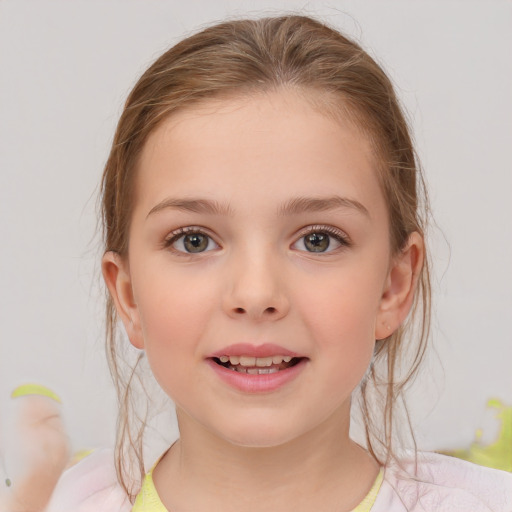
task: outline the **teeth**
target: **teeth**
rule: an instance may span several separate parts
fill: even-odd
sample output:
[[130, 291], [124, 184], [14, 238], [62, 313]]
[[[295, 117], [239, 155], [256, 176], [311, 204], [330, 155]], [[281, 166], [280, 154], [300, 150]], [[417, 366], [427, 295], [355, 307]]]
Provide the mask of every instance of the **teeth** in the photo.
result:
[[267, 357], [263, 358], [256, 358], [255, 363], [256, 366], [261, 367], [267, 367], [272, 365], [273, 363], [273, 358], [271, 357]]
[[256, 359], [255, 357], [245, 356], [241, 356], [239, 359], [239, 364], [246, 367], [250, 367], [255, 366]]
[[230, 364], [233, 365], [238, 365], [240, 362], [240, 357], [236, 356], [230, 356], [229, 359]]
[[240, 365], [244, 367], [258, 367], [260, 368], [269, 367], [273, 365], [278, 365], [282, 363], [289, 363], [293, 357], [289, 356], [286, 356], [274, 355], [276, 356], [263, 357], [259, 358], [250, 356], [220, 356], [219, 359], [223, 364], [229, 362], [233, 366]]
[[[243, 369], [242, 367], [242, 372], [244, 373], [256, 375], [267, 374], [275, 373], [279, 371], [277, 368], [251, 368]], [[240, 371], [238, 368], [235, 370]]]
[[262, 368], [258, 370], [259, 375], [260, 374], [270, 374], [275, 373], [279, 371], [279, 369], [275, 368]]

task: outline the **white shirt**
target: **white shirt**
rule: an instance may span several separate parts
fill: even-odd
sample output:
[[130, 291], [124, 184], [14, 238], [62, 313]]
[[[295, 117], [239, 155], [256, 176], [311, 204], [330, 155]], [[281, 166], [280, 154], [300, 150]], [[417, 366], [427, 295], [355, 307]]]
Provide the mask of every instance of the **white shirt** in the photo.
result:
[[[479, 466], [454, 458], [432, 453], [419, 453], [416, 470], [413, 460], [390, 465], [384, 469], [384, 478], [371, 512], [512, 512], [512, 474]], [[105, 450], [94, 453], [63, 474], [46, 512], [129, 512], [132, 506], [116, 479], [112, 451]]]

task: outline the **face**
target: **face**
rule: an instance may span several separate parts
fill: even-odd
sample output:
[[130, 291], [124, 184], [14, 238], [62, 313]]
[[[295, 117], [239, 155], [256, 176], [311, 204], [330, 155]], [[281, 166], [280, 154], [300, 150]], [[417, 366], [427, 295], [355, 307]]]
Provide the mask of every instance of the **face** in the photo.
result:
[[103, 266], [104, 274], [132, 343], [145, 350], [155, 378], [176, 404], [180, 426], [192, 425], [229, 442], [246, 446], [275, 446], [330, 424], [348, 423], [351, 393], [362, 378], [372, 358], [375, 339], [388, 336], [403, 318], [395, 311], [403, 277], [389, 247], [389, 220], [370, 145], [354, 126], [322, 115], [303, 99], [290, 93], [276, 93], [237, 100], [212, 101], [170, 117], [149, 138], [140, 157], [126, 259], [107, 253]]

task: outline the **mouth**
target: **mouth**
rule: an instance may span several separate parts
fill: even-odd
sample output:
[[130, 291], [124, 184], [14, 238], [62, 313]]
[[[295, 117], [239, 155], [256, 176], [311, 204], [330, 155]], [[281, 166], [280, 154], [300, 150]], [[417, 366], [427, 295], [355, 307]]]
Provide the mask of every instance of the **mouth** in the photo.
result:
[[213, 357], [212, 359], [216, 364], [232, 371], [244, 374], [255, 375], [264, 375], [273, 374], [293, 367], [300, 363], [305, 358], [301, 357], [294, 357], [287, 355], [276, 355], [264, 357], [257, 357], [245, 355], [237, 356], [225, 356]]

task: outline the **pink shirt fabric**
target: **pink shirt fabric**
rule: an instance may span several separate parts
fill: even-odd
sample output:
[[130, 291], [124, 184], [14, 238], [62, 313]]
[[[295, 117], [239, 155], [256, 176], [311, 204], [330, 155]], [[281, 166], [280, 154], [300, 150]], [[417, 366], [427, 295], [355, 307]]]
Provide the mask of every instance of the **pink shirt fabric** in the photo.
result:
[[[413, 460], [391, 465], [385, 469], [383, 482], [371, 512], [512, 512], [512, 474], [476, 465], [450, 457], [432, 453], [419, 453], [417, 467]], [[132, 506], [116, 479], [112, 452], [108, 450], [95, 452], [77, 465], [68, 470], [61, 478], [46, 512], [129, 512]]]

